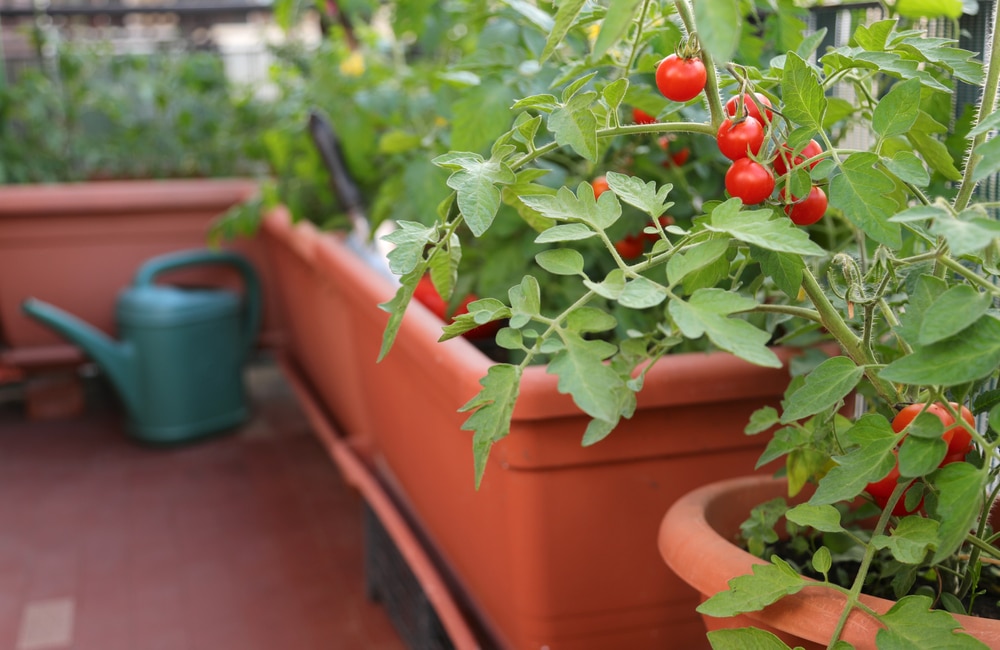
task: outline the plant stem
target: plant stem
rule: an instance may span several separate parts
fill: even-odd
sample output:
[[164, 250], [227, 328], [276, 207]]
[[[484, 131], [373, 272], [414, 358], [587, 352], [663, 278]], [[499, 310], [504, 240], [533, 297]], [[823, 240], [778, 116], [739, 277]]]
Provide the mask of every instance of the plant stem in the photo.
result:
[[[998, 6], [994, 4], [993, 12], [992, 41], [987, 70], [986, 79], [981, 98], [976, 122], [977, 126], [988, 116], [992, 113], [996, 104], [998, 85], [1000, 81], [1000, 34], [998, 34]], [[974, 171], [983, 157], [975, 151], [977, 147], [987, 139], [987, 132], [976, 135], [970, 145], [962, 180], [956, 197], [953, 204], [955, 212], [960, 212], [966, 208], [972, 196], [976, 183], [972, 180]]]
[[802, 287], [818, 312], [822, 323], [826, 328], [838, 341], [846, 354], [857, 364], [864, 367], [866, 375], [881, 397], [889, 404], [898, 403], [898, 392], [892, 384], [880, 378], [877, 374], [879, 366], [867, 344], [850, 329], [829, 299], [810, 270], [806, 268], [803, 273]]
[[[720, 96], [717, 72], [713, 58], [709, 52], [702, 48], [701, 57], [706, 69], [706, 83], [704, 92], [707, 99], [712, 123], [712, 129], [709, 135], [714, 135], [720, 125], [725, 118]], [[696, 27], [691, 8], [686, 0], [676, 0], [675, 5], [679, 15], [689, 35], [696, 32]]]

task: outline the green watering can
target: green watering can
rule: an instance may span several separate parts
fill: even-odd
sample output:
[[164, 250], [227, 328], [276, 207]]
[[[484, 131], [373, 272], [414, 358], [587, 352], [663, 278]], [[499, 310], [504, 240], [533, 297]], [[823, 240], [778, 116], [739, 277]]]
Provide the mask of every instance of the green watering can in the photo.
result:
[[[193, 249], [151, 258], [137, 272], [132, 286], [120, 292], [115, 313], [122, 341], [114, 341], [100, 330], [48, 303], [30, 297], [22, 305], [23, 311], [78, 345], [103, 369], [122, 398], [128, 414], [131, 433], [143, 441], [168, 445], [228, 429], [244, 421], [248, 414], [242, 374], [243, 365], [253, 347], [260, 324], [260, 291], [258, 278], [249, 261], [235, 253]], [[153, 283], [157, 276], [168, 271], [203, 265], [228, 265], [238, 270], [244, 283], [244, 299], [232, 291], [216, 288], [187, 288]]]

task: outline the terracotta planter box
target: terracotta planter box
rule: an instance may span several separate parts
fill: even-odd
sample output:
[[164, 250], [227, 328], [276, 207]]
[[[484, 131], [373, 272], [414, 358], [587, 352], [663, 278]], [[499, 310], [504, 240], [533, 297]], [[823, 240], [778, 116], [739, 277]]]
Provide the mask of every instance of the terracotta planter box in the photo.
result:
[[[677, 501], [663, 518], [659, 534], [659, 547], [662, 558], [677, 575], [699, 592], [703, 600], [727, 588], [728, 581], [737, 576], [752, 573], [752, 565], [766, 562], [735, 545], [740, 526], [754, 506], [773, 498], [787, 495], [787, 482], [767, 477], [751, 476], [725, 480], [698, 488]], [[797, 594], [786, 597], [761, 611], [730, 618], [703, 617], [705, 630], [754, 626], [772, 631], [792, 647], [800, 645], [808, 649], [826, 648], [844, 605], [844, 596], [823, 588], [805, 588]], [[874, 620], [854, 611], [841, 638], [860, 650], [875, 648], [875, 635], [880, 627]], [[1000, 621], [968, 616], [956, 616], [964, 630], [992, 648], [1000, 648]], [[886, 599], [862, 596], [863, 603], [881, 613], [887, 611], [894, 603]]]
[[[788, 381], [787, 370], [758, 368], [725, 354], [685, 354], [665, 359], [648, 375], [637, 413], [605, 440], [590, 448], [580, 446], [586, 420], [568, 396], [557, 393], [557, 378], [539, 367], [526, 371], [510, 436], [494, 447], [480, 491], [474, 489], [471, 433], [460, 429], [466, 415], [455, 411], [476, 393], [492, 361], [463, 338], [438, 344], [442, 322], [415, 303], [404, 318], [395, 346], [383, 363], [375, 363], [387, 314], [376, 306], [395, 294], [393, 279], [374, 272], [340, 238], [301, 225], [289, 228], [285, 214], [268, 218], [265, 243], [292, 242], [278, 255], [297, 259], [297, 275], [278, 273], [279, 279], [296, 277], [297, 284], [321, 279], [329, 307], [323, 307], [301, 287], [284, 287], [280, 293], [289, 300], [290, 348], [337, 421], [356, 421], [375, 442], [375, 466], [443, 566], [503, 648], [575, 649], [708, 647], [699, 617], [694, 613], [698, 595], [664, 566], [654, 543], [663, 512], [684, 493], [707, 482], [742, 474], [756, 462], [765, 440], [742, 433], [751, 412], [765, 404], [776, 405]], [[350, 337], [327, 347], [322, 338]], [[298, 294], [299, 315], [290, 299]], [[786, 360], [793, 352], [779, 350]]]
[[[30, 295], [64, 309], [111, 335], [115, 335], [115, 304], [119, 290], [129, 285], [136, 270], [149, 258], [159, 254], [183, 249], [205, 247], [208, 223], [234, 205], [256, 193], [257, 183], [248, 179], [199, 179], [195, 180], [105, 181], [94, 183], [0, 186], [0, 350], [9, 364], [23, 366], [74, 364], [83, 358], [80, 352], [56, 333], [21, 313], [20, 304]], [[278, 315], [262, 248], [253, 240], [240, 240], [228, 245], [246, 255], [260, 273], [264, 302], [263, 342], [276, 342]], [[169, 281], [239, 287], [237, 274], [219, 268], [210, 270], [192, 270], [170, 276]]]

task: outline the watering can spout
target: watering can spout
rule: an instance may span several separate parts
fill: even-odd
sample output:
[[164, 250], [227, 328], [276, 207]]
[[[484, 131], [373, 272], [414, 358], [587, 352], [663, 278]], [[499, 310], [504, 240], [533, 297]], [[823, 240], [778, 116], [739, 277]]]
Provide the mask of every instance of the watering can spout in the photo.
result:
[[43, 301], [33, 298], [27, 298], [22, 304], [22, 310], [27, 314], [52, 328], [77, 345], [103, 369], [121, 396], [130, 412], [137, 412], [139, 408], [132, 346], [128, 343], [118, 343], [98, 329], [67, 312]]

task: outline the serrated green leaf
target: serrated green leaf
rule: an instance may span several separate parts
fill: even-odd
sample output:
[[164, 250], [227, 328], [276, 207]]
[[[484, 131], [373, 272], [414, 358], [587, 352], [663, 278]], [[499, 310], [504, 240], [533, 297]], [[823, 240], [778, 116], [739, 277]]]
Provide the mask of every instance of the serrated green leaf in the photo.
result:
[[553, 132], [556, 142], [561, 146], [567, 146], [586, 159], [596, 163], [598, 156], [597, 130], [598, 122], [591, 108], [597, 96], [595, 91], [586, 91], [573, 96], [567, 103], [560, 108], [555, 110], [549, 115], [548, 122], [549, 129]]
[[893, 451], [896, 444], [896, 435], [889, 423], [884, 417], [873, 414], [861, 416], [844, 435], [851, 443], [853, 447], [847, 454], [833, 458], [837, 464], [820, 480], [818, 488], [809, 502], [818, 505], [852, 500], [863, 491], [868, 483], [879, 480], [887, 475], [896, 464], [896, 457]]
[[738, 0], [700, 0], [693, 3], [695, 22], [701, 46], [707, 50], [715, 60], [721, 62], [730, 60], [736, 50], [740, 35], [742, 23]]
[[656, 219], [672, 207], [673, 203], [666, 200], [672, 188], [672, 184], [667, 184], [657, 187], [654, 181], [645, 182], [640, 178], [614, 172], [608, 172], [605, 177], [611, 189], [621, 200], [645, 212], [652, 219]]
[[602, 57], [612, 45], [624, 38], [641, 4], [641, 0], [611, 0], [604, 18], [590, 56], [590, 61], [596, 61]]
[[988, 646], [967, 634], [955, 632], [961, 627], [955, 618], [945, 611], [931, 609], [932, 601], [928, 596], [906, 596], [901, 599], [886, 613], [877, 618], [886, 626], [876, 633], [876, 645], [881, 650], [911, 650], [915, 648], [945, 648], [957, 650], [987, 650]]
[[790, 509], [785, 513], [788, 520], [801, 526], [809, 526], [820, 532], [836, 533], [843, 532], [840, 513], [832, 504], [815, 505], [804, 502]]
[[943, 237], [946, 241], [952, 254], [958, 256], [974, 253], [979, 251], [987, 246], [1000, 235], [1000, 223], [988, 219], [975, 217], [965, 220], [969, 214], [976, 214], [972, 209], [961, 214], [958, 219], [946, 218], [936, 219], [931, 225], [930, 230], [932, 234]]
[[416, 287], [423, 274], [423, 268], [418, 268], [400, 277], [400, 285], [393, 297], [387, 302], [379, 304], [380, 309], [389, 312], [390, 317], [383, 331], [381, 346], [377, 360], [381, 361], [391, 349], [405, 313], [405, 309], [411, 300]]
[[628, 88], [628, 78], [619, 78], [603, 88], [602, 92], [602, 96], [607, 104], [611, 112], [617, 112], [626, 93]]
[[928, 345], [957, 334], [974, 323], [989, 310], [994, 300], [988, 293], [981, 293], [970, 285], [962, 284], [950, 288], [937, 298], [924, 313], [918, 340], [921, 345]]
[[902, 243], [900, 226], [888, 220], [896, 211], [898, 207], [895, 201], [888, 196], [896, 189], [893, 181], [877, 168], [878, 157], [874, 154], [865, 152], [851, 154], [843, 163], [839, 172], [833, 179], [830, 185], [830, 204], [842, 210], [849, 220], [864, 231], [869, 237], [894, 249], [899, 247]]
[[597, 229], [603, 230], [617, 221], [621, 214], [621, 206], [612, 193], [605, 192], [595, 201], [592, 187], [586, 183], [581, 183], [576, 194], [562, 186], [555, 195], [524, 196], [520, 198], [524, 203], [544, 216], [557, 221], [583, 222]]
[[915, 222], [930, 219], [946, 218], [949, 216], [946, 210], [940, 207], [934, 206], [916, 206], [902, 211], [891, 217], [890, 221], [901, 223]]
[[913, 353], [896, 360], [880, 371], [880, 376], [889, 381], [915, 385], [931, 385], [952, 386], [980, 379], [989, 375], [1000, 363], [1000, 321], [991, 316], [984, 316], [959, 335], [915, 349]]
[[752, 414], [750, 419], [743, 432], [748, 435], [755, 435], [767, 431], [779, 422], [779, 415], [776, 409], [770, 406], [766, 406], [759, 409]]
[[920, 104], [921, 85], [918, 79], [911, 79], [894, 85], [890, 91], [880, 99], [872, 115], [872, 128], [881, 137], [886, 138], [907, 133], [917, 120]]
[[516, 110], [535, 109], [550, 112], [561, 106], [558, 100], [554, 95], [548, 94], [537, 94], [517, 100], [511, 107], [512, 110]]
[[458, 207], [471, 231], [478, 237], [490, 227], [501, 203], [501, 194], [496, 185], [513, 183], [517, 180], [515, 175], [506, 164], [494, 159], [487, 160], [478, 154], [454, 153], [435, 158], [433, 162], [443, 167], [454, 170], [447, 180], [447, 185], [456, 191]]
[[805, 578], [799, 575], [783, 560], [774, 557], [773, 564], [757, 564], [752, 567], [752, 574], [736, 577], [728, 582], [729, 589], [715, 594], [697, 607], [697, 611], [704, 615], [722, 618], [760, 610], [785, 596], [795, 594], [808, 584]]
[[509, 434], [511, 417], [518, 396], [521, 373], [521, 367], [506, 364], [494, 364], [489, 367], [487, 375], [480, 379], [481, 391], [458, 410], [462, 412], [475, 411], [463, 424], [461, 430], [474, 431], [473, 446], [476, 489], [480, 486], [490, 450], [494, 443]]
[[835, 405], [847, 396], [857, 385], [864, 374], [864, 369], [856, 365], [849, 357], [840, 356], [827, 359], [806, 376], [805, 381], [800, 388], [790, 395], [781, 418], [782, 424], [787, 424], [823, 411]]
[[982, 157], [977, 164], [972, 176], [972, 180], [976, 182], [980, 181], [992, 175], [1000, 170], [1000, 138], [991, 138], [976, 146], [975, 153]]
[[677, 299], [669, 303], [668, 310], [685, 337], [696, 339], [704, 335], [716, 346], [752, 363], [767, 367], [781, 367], [781, 362], [771, 349], [766, 346], [771, 336], [746, 321], [728, 317], [732, 313], [752, 308], [756, 303], [751, 299], [719, 289], [700, 289], [693, 294], [688, 301]]
[[979, 468], [964, 462], [957, 462], [946, 465], [929, 478], [930, 482], [938, 492], [934, 514], [940, 525], [938, 533], [939, 544], [932, 561], [936, 563], [952, 556], [964, 542], [967, 534], [980, 514], [985, 489], [988, 479], [989, 467]]
[[773, 211], [764, 209], [758, 210], [740, 210], [740, 199], [733, 198], [715, 207], [710, 216], [710, 221], [704, 225], [708, 230], [725, 233], [739, 240], [771, 251], [821, 256], [827, 254], [824, 249], [811, 240], [806, 232], [796, 227], [788, 218], [776, 218]]
[[815, 133], [823, 128], [824, 118], [827, 107], [827, 100], [824, 89], [817, 74], [803, 59], [793, 52], [787, 54], [782, 76], [782, 92], [785, 116], [794, 123], [806, 128]]
[[394, 245], [387, 255], [390, 270], [395, 274], [400, 276], [410, 273], [417, 265], [423, 257], [426, 246], [436, 240], [438, 230], [433, 226], [426, 226], [421, 223], [403, 220], [397, 223], [397, 228], [382, 239]]
[[890, 535], [878, 535], [872, 538], [872, 543], [876, 549], [889, 549], [895, 559], [905, 564], [918, 564], [923, 562], [928, 552], [936, 547], [938, 539], [938, 522], [928, 518], [917, 516], [910, 516], [903, 518]]
[[586, 340], [574, 333], [564, 332], [561, 337], [565, 348], [556, 354], [548, 366], [547, 372], [558, 375], [559, 379], [557, 386], [560, 393], [569, 393], [578, 407], [593, 418], [610, 422], [616, 422], [620, 414], [620, 404], [616, 391], [624, 386], [623, 380], [604, 360], [616, 351], [616, 347], [604, 341], [594, 340]]
[[928, 133], [915, 128], [905, 134], [911, 143], [929, 165], [933, 169], [949, 180], [956, 181], [961, 180], [962, 176], [945, 144]]

